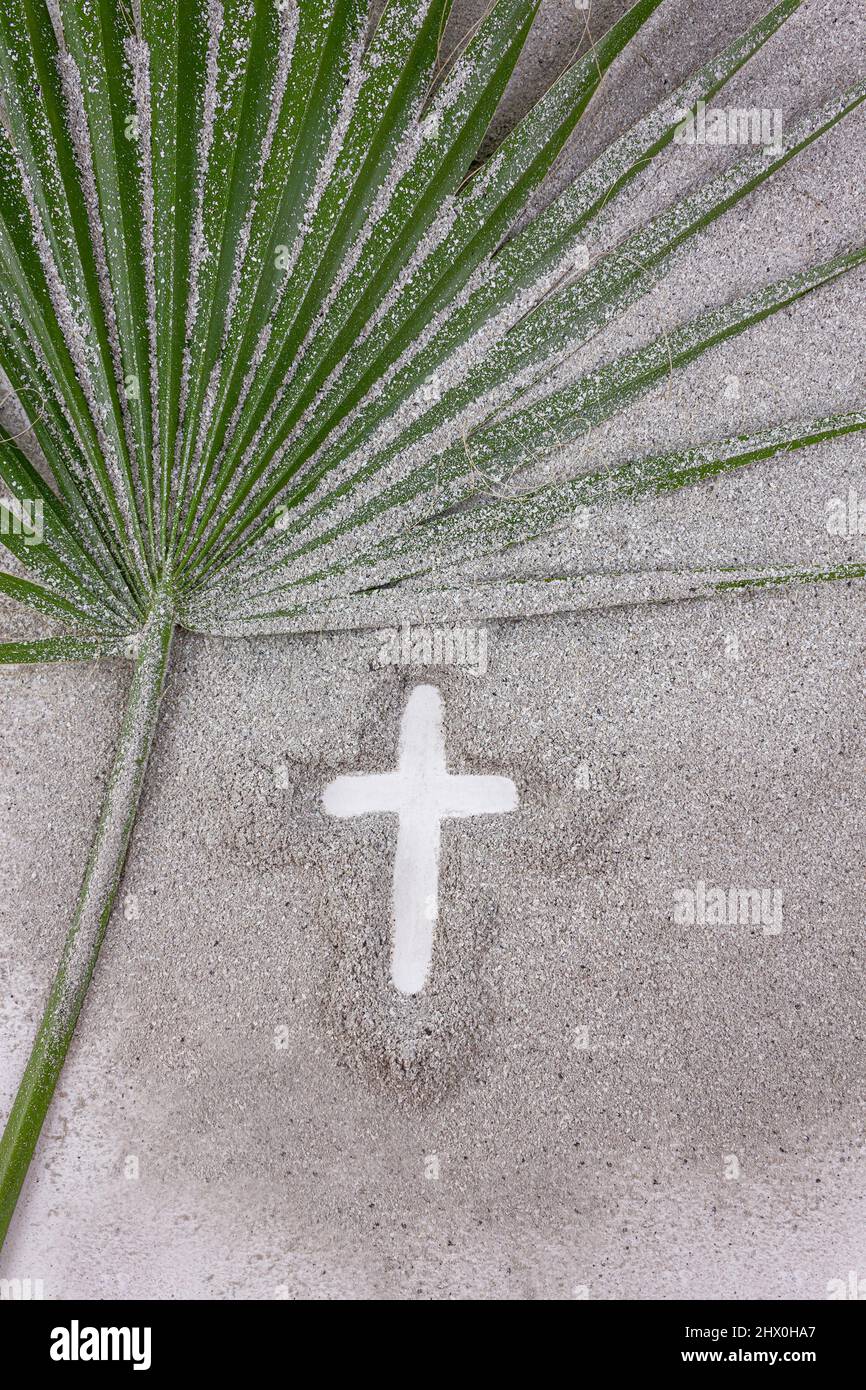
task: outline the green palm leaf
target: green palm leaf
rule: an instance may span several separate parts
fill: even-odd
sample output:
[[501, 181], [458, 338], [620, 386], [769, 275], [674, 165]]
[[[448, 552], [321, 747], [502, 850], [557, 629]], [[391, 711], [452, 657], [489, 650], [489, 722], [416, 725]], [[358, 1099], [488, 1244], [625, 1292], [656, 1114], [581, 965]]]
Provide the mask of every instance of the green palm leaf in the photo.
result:
[[[537, 611], [684, 598], [750, 587], [863, 578], [862, 565], [548, 575], [544, 582], [521, 570], [521, 547], [567, 524], [575, 509], [630, 504], [866, 428], [861, 408], [579, 474], [502, 498], [498, 491], [614, 416], [668, 374], [862, 264], [860, 246], [712, 310], [585, 375], [576, 352], [655, 284], [672, 256], [862, 103], [866, 87], [850, 91], [667, 208], [589, 268], [582, 257], [585, 238], [603, 212], [672, 141], [684, 114], [715, 95], [799, 7], [785, 0], [622, 135], [546, 207], [540, 191], [595, 92], [663, 0], [639, 0], [584, 57], [572, 63], [488, 158], [479, 154], [536, 14], [538, 0], [495, 0], [465, 45], [445, 60], [441, 46], [451, 0], [390, 0], [373, 24], [366, 0], [140, 0], [61, 0], [58, 17], [40, 0], [0, 0], [0, 368], [27, 429], [0, 440], [4, 517], [39, 515], [39, 536], [22, 524], [0, 527], [9, 562], [0, 591], [58, 630], [0, 643], [0, 665], [124, 656], [134, 664], [130, 695], [114, 768], [58, 973], [0, 1148], [0, 1240], [9, 1222], [87, 990], [120, 880], [154, 732], [175, 627], [228, 636], [371, 625], [414, 604], [447, 613], [470, 592], [480, 612], [505, 614], [516, 601]], [[475, 562], [508, 551], [508, 570], [493, 582], [474, 579]]]

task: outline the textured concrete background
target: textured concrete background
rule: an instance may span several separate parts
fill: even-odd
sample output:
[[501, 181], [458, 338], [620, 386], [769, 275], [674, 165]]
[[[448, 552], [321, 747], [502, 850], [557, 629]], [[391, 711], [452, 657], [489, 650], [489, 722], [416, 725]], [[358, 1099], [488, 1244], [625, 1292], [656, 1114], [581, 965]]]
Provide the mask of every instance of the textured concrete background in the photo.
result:
[[[181, 636], [123, 892], [135, 900], [115, 914], [85, 1013], [2, 1259], [2, 1276], [42, 1278], [46, 1296], [633, 1298], [825, 1297], [828, 1280], [865, 1272], [863, 929], [864, 590], [841, 585], [719, 601], [489, 625], [489, 673], [380, 669], [372, 634], [234, 644]], [[0, 832], [2, 1007], [0, 1109], [7, 1110], [71, 908], [118, 727], [127, 674], [112, 664], [1, 673]], [[613, 460], [670, 440], [686, 442], [863, 401], [865, 276], [858, 272], [707, 357], [590, 440], [595, 457]], [[827, 535], [826, 501], [865, 486], [862, 443], [837, 443], [608, 518], [537, 553], [539, 574], [551, 566], [862, 558], [864, 540]], [[407, 693], [422, 678], [442, 688], [451, 770], [503, 772], [519, 785], [519, 813], [444, 826], [439, 928], [430, 987], [418, 1000], [403, 1000], [388, 987], [389, 890], [395, 828], [389, 820], [330, 821], [318, 812], [321, 789], [337, 773], [390, 768]], [[585, 354], [594, 362], [712, 304], [863, 239], [863, 118], [855, 115], [674, 261], [670, 280]], [[559, 182], [758, 14], [762, 5], [670, 0], [605, 85], [558, 175]], [[863, 76], [866, 24], [845, 0], [811, 0], [725, 93], [725, 105], [780, 106], [788, 121]], [[674, 923], [673, 892], [698, 881], [781, 890], [783, 931]], [[562, 68], [587, 19], [564, 0], [547, 0], [506, 105], [513, 116]], [[607, 221], [593, 254], [732, 154], [678, 146]], [[588, 24], [600, 34], [619, 8], [595, 3]]]

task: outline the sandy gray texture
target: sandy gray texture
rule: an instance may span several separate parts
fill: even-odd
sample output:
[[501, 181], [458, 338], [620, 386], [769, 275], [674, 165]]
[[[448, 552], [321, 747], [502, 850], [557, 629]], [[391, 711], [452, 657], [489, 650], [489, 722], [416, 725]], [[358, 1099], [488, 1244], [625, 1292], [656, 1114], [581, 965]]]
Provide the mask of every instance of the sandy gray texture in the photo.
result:
[[[843, 585], [719, 601], [489, 625], [489, 673], [380, 669], [372, 633], [231, 643], [181, 636], [124, 889], [73, 1050], [3, 1257], [2, 1275], [43, 1279], [46, 1296], [532, 1298], [817, 1297], [852, 1268], [865, 1275], [863, 829], [865, 590]], [[69, 915], [117, 730], [128, 674], [112, 664], [2, 673], [0, 840], [3, 987], [1, 1108], [10, 1100]], [[591, 565], [862, 559], [864, 539], [827, 535], [826, 501], [865, 485], [863, 444], [840, 442], [605, 519], [537, 548], [537, 573]], [[863, 402], [865, 277], [858, 272], [707, 357], [588, 442], [603, 461], [673, 441], [691, 441]], [[395, 829], [391, 821], [330, 822], [317, 809], [322, 787], [336, 774], [393, 767], [400, 716], [412, 685], [425, 678], [442, 688], [452, 771], [502, 772], [518, 782], [519, 813], [444, 827], [439, 928], [429, 989], [417, 1000], [400, 999], [388, 984], [389, 889]], [[592, 362], [710, 305], [863, 239], [863, 118], [855, 115], [675, 261], [671, 280], [586, 353]], [[762, 5], [672, 0], [610, 79], [569, 154], [561, 179], [760, 12]], [[866, 22], [847, 0], [812, 0], [729, 89], [725, 104], [780, 106], [791, 119], [863, 76]], [[781, 890], [783, 930], [674, 923], [674, 891], [698, 883]], [[547, 0], [508, 104], [521, 111], [573, 51], [586, 17], [563, 0]], [[731, 154], [677, 147], [609, 219], [610, 243]], [[597, 4], [589, 25], [601, 31], [619, 7]]]

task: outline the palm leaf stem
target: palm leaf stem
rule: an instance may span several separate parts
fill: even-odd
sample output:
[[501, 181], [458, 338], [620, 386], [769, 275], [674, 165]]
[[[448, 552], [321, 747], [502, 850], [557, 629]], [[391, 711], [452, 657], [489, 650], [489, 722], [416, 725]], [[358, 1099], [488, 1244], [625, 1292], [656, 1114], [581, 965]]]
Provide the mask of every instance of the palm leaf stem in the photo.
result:
[[174, 625], [174, 614], [168, 593], [161, 593], [142, 631], [127, 705], [114, 762], [73, 918], [67, 935], [41, 1023], [0, 1144], [0, 1244], [1, 1248], [58, 1080], [95, 967], [119, 885], [155, 732]]

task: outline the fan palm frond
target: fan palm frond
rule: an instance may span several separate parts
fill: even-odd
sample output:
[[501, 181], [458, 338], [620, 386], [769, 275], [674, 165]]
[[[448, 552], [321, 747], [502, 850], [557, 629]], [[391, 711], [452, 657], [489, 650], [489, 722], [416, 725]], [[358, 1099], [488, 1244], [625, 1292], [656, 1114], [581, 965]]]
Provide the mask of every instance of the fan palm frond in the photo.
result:
[[577, 351], [651, 290], [673, 252], [749, 195], [864, 101], [866, 85], [849, 91], [661, 212], [590, 267], [582, 254], [589, 228], [672, 141], [685, 116], [716, 95], [797, 10], [800, 0], [784, 0], [612, 144], [561, 194], [530, 216], [542, 186], [611, 66], [664, 0], [639, 0], [586, 55], [573, 62], [488, 158], [478, 156], [539, 7], [536, 0], [495, 0], [466, 43], [443, 62], [442, 40], [451, 0], [389, 0], [373, 24], [364, 0], [59, 0], [0, 0], [0, 370], [23, 427], [0, 440], [0, 474], [9, 518], [0, 535], [11, 557], [0, 592], [57, 626], [46, 636], [0, 642], [0, 664], [127, 657], [134, 673], [115, 763], [63, 957], [0, 1148], [0, 1240], [9, 1222], [88, 987], [118, 887], [154, 732], [175, 628], [231, 636], [375, 625], [409, 602], [446, 613], [456, 597], [504, 614], [516, 595], [540, 611], [701, 595], [745, 587], [863, 577], [863, 566], [532, 576], [516, 569], [494, 582], [476, 577], [477, 562], [544, 537], [579, 511], [656, 496], [866, 427], [861, 408], [626, 463], [515, 492], [513, 485], [691, 361], [863, 263], [863, 246], [712, 309], [587, 374]]

